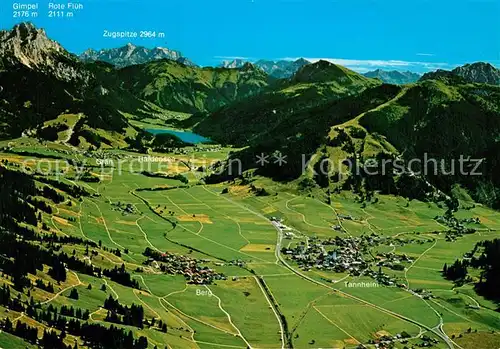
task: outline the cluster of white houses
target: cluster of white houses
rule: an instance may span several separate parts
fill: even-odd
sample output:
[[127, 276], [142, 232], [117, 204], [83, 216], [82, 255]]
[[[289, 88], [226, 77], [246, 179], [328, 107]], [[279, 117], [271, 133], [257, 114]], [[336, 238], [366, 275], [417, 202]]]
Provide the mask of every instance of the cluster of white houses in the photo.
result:
[[377, 257], [378, 261], [376, 265], [388, 268], [395, 270], [404, 270], [404, 263], [413, 263], [413, 259], [408, 257], [406, 254], [397, 254], [393, 252], [389, 252], [385, 253], [378, 253], [376, 257]]
[[282, 252], [297, 263], [301, 269], [308, 271], [314, 268], [322, 270], [326, 270], [334, 272], [348, 272], [354, 275], [360, 275], [362, 271], [369, 266], [365, 261], [361, 252], [353, 241], [344, 240], [345, 243], [340, 246], [336, 245], [334, 249], [330, 249], [330, 241], [321, 241], [316, 238], [311, 238], [307, 243], [303, 242], [292, 248], [283, 248]]

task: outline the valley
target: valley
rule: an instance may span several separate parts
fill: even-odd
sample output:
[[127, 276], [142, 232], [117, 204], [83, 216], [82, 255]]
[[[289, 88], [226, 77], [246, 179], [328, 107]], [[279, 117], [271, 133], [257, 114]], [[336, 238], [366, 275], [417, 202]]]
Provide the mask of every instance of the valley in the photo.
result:
[[[89, 323], [110, 324], [103, 301], [110, 296], [125, 305], [141, 305], [144, 310], [144, 326], [131, 328], [135, 336], [145, 336], [150, 346], [163, 347], [166, 342], [169, 348], [205, 347], [265, 348], [352, 347], [390, 341], [395, 348], [427, 342], [438, 348], [465, 348], [478, 332], [486, 340], [495, 342], [500, 319], [490, 301], [475, 294], [469, 283], [458, 287], [440, 275], [444, 264], [452, 264], [457, 256], [467, 254], [478, 241], [494, 239], [500, 226], [500, 214], [480, 205], [470, 211], [462, 207], [456, 213], [461, 219], [478, 217], [480, 222], [473, 224], [475, 232], [450, 239], [449, 228], [434, 219], [445, 211], [435, 204], [382, 195], [363, 208], [348, 191], [335, 195], [330, 206], [317, 197], [305, 197], [282, 185], [272, 184], [264, 178], [256, 178], [255, 184], [275, 189], [277, 194], [257, 197], [245, 183], [205, 185], [183, 163], [202, 164], [209, 155], [213, 161], [225, 159], [223, 151], [217, 153], [200, 151], [189, 155], [152, 154], [157, 157], [169, 156], [171, 160], [161, 167], [164, 173], [188, 177], [186, 184], [178, 180], [145, 176], [141, 169], [146, 164], [134, 161], [135, 153], [116, 151], [105, 153], [107, 158], [123, 158], [120, 169], [114, 160], [98, 167], [95, 157], [75, 156], [98, 181], [74, 179], [77, 168], [67, 165], [62, 175], [49, 170], [54, 161], [43, 157], [60, 153], [48, 147], [36, 158], [8, 153], [1, 154], [8, 169], [23, 164], [28, 172], [47, 171], [43, 177], [80, 186], [87, 194], [77, 199], [67, 192], [60, 192], [67, 200], [57, 203], [41, 198], [48, 203], [52, 213], [42, 212], [40, 221], [33, 229], [43, 235], [62, 238], [73, 237], [81, 239], [80, 243], [59, 243], [60, 250], [99, 268], [123, 267], [137, 283], [131, 288], [105, 276], [100, 278], [80, 271], [68, 272], [65, 282], [59, 282], [46, 273], [48, 266], [28, 277], [54, 285], [53, 293], [35, 287], [28, 295], [19, 292], [21, 302], [28, 302], [41, 312], [70, 305], [89, 312]], [[328, 268], [324, 257], [336, 250], [337, 258], [343, 258], [344, 243], [350, 244], [360, 255], [361, 263], [345, 261], [340, 268]], [[203, 269], [177, 269], [176, 262], [165, 270], [160, 265], [180, 259], [196, 260]], [[14, 323], [29, 319], [23, 312], [9, 311], [4, 307], [3, 315]], [[28, 324], [42, 331], [48, 324], [43, 320], [29, 320]], [[205, 281], [198, 279], [205, 270], [215, 274]], [[79, 341], [69, 332], [65, 342], [71, 345]], [[72, 289], [78, 290], [78, 301], [71, 300]], [[156, 326], [160, 321], [167, 325], [166, 333]], [[12, 286], [12, 280], [4, 275], [3, 282]], [[21, 145], [12, 149], [20, 155], [23, 149]]]
[[[0, 33], [0, 202], [0, 348], [204, 349], [233, 348], [252, 349], [383, 348], [490, 349], [500, 347], [500, 262], [500, 182], [499, 177], [500, 91], [497, 67], [481, 61], [448, 70], [439, 69], [422, 74], [378, 69], [365, 75], [327, 59], [226, 60], [217, 66], [199, 66], [175, 50], [128, 45], [114, 49], [87, 50], [74, 55], [32, 23], [21, 23]], [[457, 169], [454, 162], [465, 158], [481, 164], [473, 170], [469, 162]]]

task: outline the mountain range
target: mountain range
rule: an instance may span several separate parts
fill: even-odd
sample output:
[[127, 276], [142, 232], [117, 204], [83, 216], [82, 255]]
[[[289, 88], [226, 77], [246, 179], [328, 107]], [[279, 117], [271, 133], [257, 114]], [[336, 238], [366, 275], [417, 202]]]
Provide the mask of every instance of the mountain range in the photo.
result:
[[[184, 112], [195, 115], [177, 123], [217, 142], [244, 148], [231, 155], [242, 160], [245, 170], [295, 184], [301, 191], [313, 187], [334, 190], [348, 189], [358, 193], [374, 191], [401, 194], [423, 199], [427, 192], [419, 177], [395, 176], [392, 171], [379, 176], [366, 176], [343, 164], [333, 166], [333, 173], [348, 172], [342, 180], [334, 179], [335, 175], [324, 177], [301, 167], [306, 158], [314, 168], [322, 158], [337, 164], [338, 159], [352, 159], [354, 164], [362, 164], [370, 159], [399, 158], [408, 160], [428, 154], [438, 159], [452, 160], [462, 155], [486, 160], [481, 176], [426, 176], [426, 181], [448, 193], [456, 184], [465, 188], [474, 199], [493, 207], [500, 207], [500, 180], [496, 174], [500, 172], [500, 87], [494, 85], [498, 82], [498, 69], [486, 63], [469, 64], [452, 70], [425, 74], [418, 82], [402, 86], [384, 83], [380, 78], [371, 78], [327, 61], [304, 64], [286, 79], [276, 79], [254, 64], [246, 63], [237, 68], [200, 68], [170, 59], [163, 59], [121, 68], [102, 61], [84, 62], [47, 37], [45, 31], [23, 22], [11, 30], [0, 32], [0, 79], [4, 88], [0, 94], [0, 136], [4, 139], [26, 136], [67, 143], [78, 148], [135, 147], [147, 141], [145, 132], [131, 125], [131, 119], [168, 118], [168, 111]], [[263, 153], [272, 154], [278, 151], [287, 155], [287, 163], [282, 166], [272, 163], [260, 168], [255, 163], [255, 156]], [[232, 178], [228, 175], [207, 178], [207, 182]]]
[[[430, 185], [449, 194], [456, 185], [466, 189], [474, 199], [493, 207], [500, 207], [500, 181], [495, 174], [500, 171], [500, 87], [474, 80], [494, 82], [489, 74], [496, 72], [482, 63], [467, 65], [447, 73], [444, 80], [439, 72], [426, 75], [414, 84], [401, 86], [382, 83], [381, 79], [371, 79], [325, 60], [304, 67], [280, 86], [253, 98], [232, 104], [206, 116], [194, 126], [194, 130], [224, 144], [235, 144], [245, 148], [232, 156], [246, 166], [245, 170], [281, 181], [291, 182], [303, 189], [321, 187], [328, 191], [349, 190], [360, 193], [375, 191], [427, 200]], [[424, 176], [394, 175], [392, 170], [373, 176], [363, 175], [362, 164], [372, 159], [407, 160], [422, 159], [427, 156], [449, 165], [461, 156], [484, 160], [480, 176], [470, 176], [455, 172], [447, 175], [433, 175], [431, 171]], [[253, 160], [262, 154], [286, 154], [286, 164], [272, 162], [262, 167]], [[208, 179], [215, 182], [230, 179], [229, 173], [235, 173], [234, 162], [228, 161], [226, 174]], [[328, 175], [323, 176], [315, 171], [325, 160], [331, 167]], [[351, 160], [349, 166], [338, 159]]]
[[[376, 191], [426, 200], [429, 192], [428, 182], [448, 194], [457, 185], [466, 189], [474, 199], [493, 207], [500, 207], [500, 179], [494, 174], [500, 172], [500, 87], [488, 84], [426, 79], [409, 86], [383, 84], [377, 79], [371, 80], [353, 72], [347, 75], [331, 74], [329, 83], [339, 84], [330, 90], [320, 89], [328, 78], [318, 66], [311, 65], [312, 71], [298, 72], [301, 77], [320, 78], [323, 83], [314, 83], [306, 88], [301, 85], [285, 86], [283, 90], [264, 93], [257, 98], [236, 103], [204, 117], [195, 127], [196, 132], [208, 136], [217, 141], [247, 147], [233, 155], [233, 159], [240, 159], [246, 170], [281, 181], [291, 182], [303, 189], [321, 187], [328, 191], [349, 190], [359, 193]], [[379, 164], [384, 159], [409, 161], [413, 159], [431, 158], [451, 166], [461, 156], [484, 160], [479, 176], [471, 176], [456, 172], [446, 175], [433, 175], [433, 169], [422, 181], [421, 176], [394, 175], [392, 170], [382, 171], [376, 176], [364, 175], [363, 164], [374, 159]], [[261, 167], [254, 161], [257, 156], [277, 153], [286, 154], [286, 165], [271, 162]], [[235, 173], [234, 162], [228, 161], [226, 174], [208, 179], [215, 182], [232, 178], [228, 173]], [[325, 162], [331, 166], [327, 175], [317, 175], [314, 171]], [[323, 67], [333, 71], [342, 69], [322, 63]], [[357, 81], [357, 89], [343, 83]], [[339, 94], [339, 86], [343, 86], [345, 93]], [[348, 166], [342, 159], [351, 161]]]
[[[166, 48], [158, 47], [151, 49], [141, 46], [136, 46], [129, 43], [123, 47], [99, 50], [89, 49], [79, 55], [79, 59], [84, 62], [94, 62], [99, 61], [108, 63], [120, 68], [163, 60], [170, 60], [191, 67], [197, 67], [197, 65], [177, 51]], [[426, 73], [422, 75], [409, 71], [404, 72], [395, 70], [391, 71], [380, 69], [363, 73], [365, 77], [378, 79], [385, 83], [400, 85], [413, 83], [421, 79], [431, 79], [436, 77], [445, 78], [459, 77], [471, 82], [487, 83], [495, 85], [500, 85], [500, 70], [488, 63], [479, 62], [458, 67], [451, 71], [441, 70]], [[230, 60], [223, 60], [219, 68], [236, 69], [246, 68], [248, 70], [249, 65], [261, 70], [272, 78], [277, 79], [285, 79], [290, 78], [304, 66], [312, 63], [304, 58], [294, 60], [260, 60], [253, 62], [239, 58]], [[58, 43], [53, 42], [56, 52], [62, 49]]]
[[275, 144], [277, 140], [291, 132], [299, 132], [297, 128], [304, 128], [300, 133], [308, 132], [311, 127], [304, 127], [304, 123], [319, 122], [313, 118], [309, 120], [304, 120], [303, 110], [313, 108], [326, 103], [334, 101], [346, 96], [355, 95], [370, 87], [376, 86], [382, 83], [378, 80], [367, 78], [344, 67], [325, 61], [318, 62], [304, 66], [294, 75], [289, 79], [281, 80], [270, 89], [250, 98], [231, 104], [212, 113], [207, 113], [201, 121], [194, 126], [194, 130], [225, 144], [234, 144], [238, 146], [244, 146], [265, 143]]
[[[290, 77], [296, 73], [299, 69], [306, 65], [310, 64], [312, 63], [302, 58], [301, 58], [294, 61], [288, 60], [270, 61], [272, 60], [259, 60], [251, 64], [258, 68], [262, 70], [267, 74], [274, 78], [281, 79]], [[229, 68], [240, 68], [249, 63], [247, 60], [239, 59], [235, 59], [233, 60], [226, 60], [221, 63], [220, 67]]]
[[48, 38], [43, 29], [38, 29], [30, 23], [20, 23], [10, 30], [0, 32], [0, 80], [3, 88], [0, 97], [0, 138], [14, 138], [23, 135], [36, 135], [54, 140], [58, 134], [68, 134], [67, 142], [76, 146], [127, 146], [126, 136], [137, 136], [139, 131], [130, 124], [128, 118], [139, 118], [169, 114], [166, 109], [190, 113], [202, 111], [212, 111], [234, 100], [258, 93], [272, 81], [264, 72], [251, 66], [235, 69], [213, 68], [201, 68], [169, 59], [156, 60], [142, 65], [134, 65], [119, 69], [115, 65], [101, 61], [91, 62], [83, 61], [67, 51], [58, 43]]
[[158, 60], [167, 59], [189, 66], [197, 66], [186, 57], [184, 57], [179, 51], [171, 50], [167, 48], [158, 47], [150, 49], [140, 46], [136, 46], [130, 43], [122, 47], [109, 49], [102, 49], [98, 51], [93, 49], [89, 49], [82, 53], [79, 57], [82, 61], [87, 62], [101, 61], [112, 64], [119, 68], [122, 68], [127, 66], [146, 63]]
[[404, 72], [396, 71], [387, 71], [380, 69], [376, 69], [378, 70], [368, 72], [363, 74], [365, 76], [371, 78], [376, 78], [386, 83], [399, 85], [413, 83], [417, 81], [421, 78], [422, 75], [408, 71]]

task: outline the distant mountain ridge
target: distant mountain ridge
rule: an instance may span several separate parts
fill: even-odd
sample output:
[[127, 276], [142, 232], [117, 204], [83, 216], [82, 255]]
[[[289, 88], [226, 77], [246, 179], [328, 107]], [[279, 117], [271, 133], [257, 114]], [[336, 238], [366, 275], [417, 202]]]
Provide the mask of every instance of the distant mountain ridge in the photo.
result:
[[421, 80], [434, 80], [459, 81], [473, 83], [484, 83], [494, 85], [500, 85], [500, 70], [489, 63], [481, 62], [471, 64], [467, 64], [456, 68], [450, 71], [440, 69], [436, 71], [427, 73], [422, 76]]
[[219, 66], [219, 67], [224, 68], [234, 69], [243, 67], [244, 64], [249, 63], [247, 60], [241, 59], [234, 59], [232, 60], [223, 60]]
[[420, 74], [409, 71], [404, 72], [396, 71], [387, 71], [380, 69], [375, 70], [362, 74], [365, 76], [371, 78], [377, 78], [381, 80], [386, 83], [394, 84], [399, 85], [412, 83], [416, 82], [421, 78]]
[[283, 140], [284, 135], [289, 136], [308, 132], [315, 129], [309, 123], [314, 124], [319, 121], [313, 117], [309, 119], [304, 116], [304, 112], [324, 104], [335, 101], [350, 95], [354, 96], [369, 88], [375, 87], [383, 84], [378, 80], [367, 78], [347, 68], [322, 60], [315, 63], [304, 66], [289, 79], [280, 80], [272, 89], [236, 102], [207, 115], [194, 127], [194, 131], [225, 144], [233, 144], [239, 146], [257, 146], [265, 144], [276, 144]]
[[198, 67], [186, 66], [172, 60], [165, 59], [140, 65], [130, 66], [117, 71], [118, 78], [123, 87], [142, 99], [154, 103], [163, 108], [174, 111], [192, 113], [214, 111], [237, 100], [256, 95], [269, 86], [274, 80], [261, 70], [246, 61], [242, 67], [231, 69], [226, 68]]
[[119, 68], [128, 67], [126, 66], [148, 63], [154, 61], [165, 59], [169, 59], [183, 64], [189, 66], [197, 66], [195, 64], [181, 54], [181, 52], [162, 47], [158, 47], [151, 49], [141, 46], [136, 46], [130, 43], [122, 47], [109, 49], [104, 49], [97, 51], [93, 49], [89, 49], [82, 53], [79, 57], [83, 62], [101, 61], [112, 64]]
[[[291, 77], [276, 80], [255, 64], [245, 62], [238, 68], [191, 67], [172, 59], [166, 58], [119, 69], [106, 62], [83, 62], [30, 23], [22, 23], [7, 31], [0, 31], [0, 81], [3, 88], [0, 92], [0, 139], [31, 137], [62, 143], [81, 148], [123, 148], [129, 146], [139, 149], [146, 137], [142, 131], [132, 126], [130, 119], [168, 118], [166, 110], [196, 114], [177, 123], [215, 141], [243, 148], [233, 156], [241, 156], [248, 169], [279, 180], [293, 181], [305, 188], [316, 186], [335, 190], [348, 189], [384, 190], [388, 194], [401, 193], [410, 188], [403, 179], [394, 177], [391, 172], [382, 177], [349, 176], [343, 183], [337, 183], [331, 178], [317, 178], [311, 173], [302, 171], [303, 159], [317, 155], [322, 158], [366, 160], [375, 157], [422, 158], [426, 153], [438, 159], [452, 160], [464, 155], [487, 160], [482, 177], [460, 176], [442, 176], [429, 179], [447, 193], [455, 184], [461, 184], [475, 200], [500, 209], [500, 141], [500, 90], [498, 69], [487, 63], [473, 63], [447, 71], [442, 70], [426, 74], [416, 84], [397, 86], [364, 76], [345, 67], [323, 60], [310, 64], [305, 61], [291, 62], [301, 66]], [[264, 169], [255, 164], [256, 154], [272, 154], [278, 150], [287, 156], [286, 167], [275, 163]], [[130, 57], [137, 50], [129, 48], [122, 58]]]
[[[301, 68], [306, 65], [312, 64], [308, 60], [301, 58], [294, 61], [286, 60], [273, 61], [271, 60], [259, 60], [251, 64], [260, 69], [272, 77], [279, 79], [288, 78], [292, 76]], [[249, 61], [242, 59], [234, 59], [232, 60], [226, 60], [221, 63], [220, 67], [229, 68], [240, 68], [244, 66]]]
[[[406, 196], [427, 200], [431, 185], [448, 194], [459, 184], [474, 200], [495, 208], [500, 208], [500, 180], [497, 175], [500, 170], [500, 143], [497, 138], [500, 131], [500, 87], [489, 84], [470, 84], [463, 77], [446, 72], [456, 79], [431, 79], [404, 86], [389, 84], [362, 76], [343, 67], [322, 61], [304, 67], [280, 89], [264, 93], [256, 98], [235, 103], [208, 115], [194, 127], [194, 131], [224, 144], [233, 144], [243, 149], [232, 155], [232, 159], [240, 159], [246, 170], [281, 181], [293, 182], [301, 189], [322, 188], [327, 192], [343, 190], [356, 191], [365, 190]], [[395, 175], [392, 171], [382, 172], [375, 176], [360, 174], [337, 160], [350, 159], [351, 164], [363, 163], [371, 159], [403, 159], [407, 161], [429, 157], [450, 162], [465, 155], [475, 159], [486, 159], [479, 176], [468, 176], [458, 172], [445, 176], [429, 174], [424, 180], [410, 175]], [[225, 165], [227, 169], [207, 179], [208, 183], [231, 180], [237, 168], [229, 160]], [[254, 159], [261, 154], [286, 154], [286, 164], [272, 163], [260, 165]], [[329, 172], [323, 176], [318, 169], [324, 159], [328, 159]], [[471, 70], [470, 66], [453, 70], [457, 73]], [[304, 169], [304, 164], [308, 160], [311, 166]]]

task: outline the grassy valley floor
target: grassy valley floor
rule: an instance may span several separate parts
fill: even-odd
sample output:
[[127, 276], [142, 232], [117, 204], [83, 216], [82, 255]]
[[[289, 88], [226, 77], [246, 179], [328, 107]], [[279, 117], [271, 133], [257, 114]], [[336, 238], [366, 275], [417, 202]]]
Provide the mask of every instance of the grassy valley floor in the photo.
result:
[[[147, 339], [149, 347], [167, 348], [354, 348], [361, 344], [371, 347], [389, 340], [395, 349], [430, 343], [436, 348], [492, 348], [499, 345], [500, 316], [494, 303], [478, 295], [468, 283], [458, 288], [441, 274], [444, 263], [449, 265], [472, 249], [477, 242], [498, 237], [500, 214], [480, 205], [470, 210], [460, 209], [457, 215], [463, 218], [480, 217], [476, 233], [459, 237], [453, 242], [446, 238], [449, 228], [434, 219], [445, 211], [436, 204], [380, 195], [377, 202], [361, 206], [348, 192], [333, 196], [330, 206], [317, 197], [305, 197], [284, 186], [269, 183], [260, 178], [261, 184], [278, 188], [272, 196], [256, 196], [249, 186], [232, 184], [206, 185], [200, 182], [200, 173], [188, 170], [206, 159], [223, 160], [227, 154], [224, 150], [213, 152], [194, 151], [189, 154], [155, 154], [172, 159], [168, 166], [159, 168], [166, 174], [183, 174], [188, 183], [173, 178], [146, 176], [139, 171], [144, 164], [134, 160], [145, 155], [119, 151], [109, 152], [106, 156], [115, 160], [99, 166], [95, 156], [73, 153], [60, 144], [36, 147], [18, 142], [14, 150], [0, 155], [6, 166], [13, 169], [24, 166], [36, 175], [38, 186], [53, 186], [49, 179], [82, 187], [89, 195], [77, 198], [57, 187], [66, 200], [59, 203], [44, 199], [53, 209], [51, 214], [41, 212], [39, 224], [34, 228], [38, 233], [77, 237], [97, 244], [90, 251], [82, 244], [61, 243], [61, 250], [93, 265], [109, 269], [123, 265], [139, 288], [125, 286], [104, 276], [100, 278], [69, 270], [66, 282], [59, 283], [49, 275], [48, 266], [29, 278], [54, 284], [53, 293], [33, 286], [22, 293], [12, 292], [26, 303], [31, 299], [42, 308], [72, 306], [90, 312], [87, 322], [109, 326], [104, 301], [110, 296], [126, 306], [141, 305], [149, 325], [142, 328], [115, 324]], [[361, 283], [374, 284], [374, 279], [368, 275], [355, 275], [351, 272], [335, 272], [316, 267], [308, 268], [282, 251], [331, 239], [353, 239], [374, 234], [385, 241], [362, 252], [367, 260], [373, 260], [367, 268], [392, 278], [395, 284], [358, 287]], [[184, 276], [165, 273], [144, 252], [148, 250], [173, 253], [198, 260], [205, 266], [225, 275], [225, 280], [216, 280], [208, 284], [188, 284]], [[77, 167], [71, 166], [62, 174], [52, 171], [55, 160], [74, 158], [89, 166], [87, 171], [99, 181], [86, 181], [76, 178]], [[26, 314], [1, 307], [0, 317], [14, 323], [21, 321], [37, 328], [41, 334], [47, 325], [32, 319]], [[378, 257], [389, 253], [410, 258], [401, 270], [375, 266]], [[0, 345], [5, 348], [30, 347], [18, 338], [4, 332], [0, 336]], [[67, 344], [85, 347], [85, 341], [69, 333], [65, 340]], [[272, 221], [272, 217], [280, 220], [292, 234], [288, 235]], [[152, 318], [167, 325], [166, 333], [150, 322]], [[12, 285], [12, 279], [5, 275], [0, 280], [1, 284]], [[73, 289], [78, 291], [78, 300], [70, 298]], [[152, 172], [159, 170], [158, 164], [152, 164]], [[120, 170], [116, 165], [118, 159], [123, 160]]]

